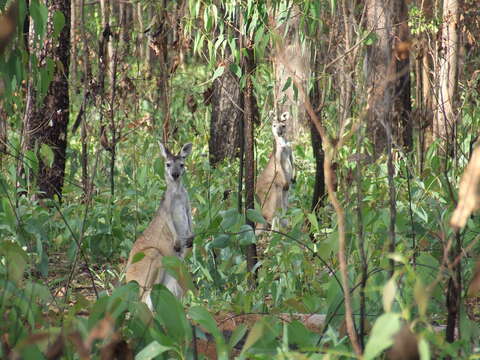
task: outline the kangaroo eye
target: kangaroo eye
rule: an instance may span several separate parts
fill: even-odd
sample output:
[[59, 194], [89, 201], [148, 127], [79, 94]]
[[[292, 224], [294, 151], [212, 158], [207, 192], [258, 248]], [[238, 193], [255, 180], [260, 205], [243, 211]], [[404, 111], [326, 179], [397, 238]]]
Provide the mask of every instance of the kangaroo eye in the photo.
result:
[[166, 163], [167, 168], [171, 166], [171, 164], [170, 163]]
[[179, 167], [184, 168], [184, 164], [183, 163], [179, 165], [181, 166]]

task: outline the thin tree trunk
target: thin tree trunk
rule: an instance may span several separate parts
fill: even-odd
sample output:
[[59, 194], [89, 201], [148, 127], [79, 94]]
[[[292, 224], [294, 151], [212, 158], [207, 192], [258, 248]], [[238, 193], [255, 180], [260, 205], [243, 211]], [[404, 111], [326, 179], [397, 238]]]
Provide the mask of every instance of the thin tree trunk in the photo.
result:
[[[247, 40], [246, 44], [247, 53], [244, 59], [244, 73], [246, 77], [246, 82], [244, 90], [244, 129], [245, 151], [245, 213], [249, 209], [254, 209], [255, 179], [255, 168], [254, 149], [253, 126], [254, 111], [253, 96], [253, 83], [252, 79], [255, 66], [254, 64], [253, 51], [253, 43], [251, 40]], [[247, 251], [247, 269], [251, 274], [257, 262], [257, 256], [256, 245], [255, 243], [248, 246]], [[254, 229], [255, 225], [253, 222], [247, 219], [247, 223]]]
[[[325, 186], [323, 166], [324, 158], [324, 154], [321, 137], [312, 120], [310, 122], [311, 143], [315, 161], [315, 182], [311, 208], [312, 208], [312, 212], [316, 213], [322, 204], [325, 197]], [[318, 79], [314, 84], [310, 96], [310, 101], [315, 111], [320, 108], [321, 102], [320, 87]], [[315, 73], [318, 69], [318, 59], [314, 59], [315, 69]], [[321, 114], [317, 112], [317, 117], [320, 118]]]
[[71, 36], [70, 40], [71, 46], [70, 58], [71, 70], [70, 76], [72, 84], [76, 84], [77, 70], [77, 41], [78, 37], [77, 33], [78, 29], [78, 13], [77, 0], [71, 0]]

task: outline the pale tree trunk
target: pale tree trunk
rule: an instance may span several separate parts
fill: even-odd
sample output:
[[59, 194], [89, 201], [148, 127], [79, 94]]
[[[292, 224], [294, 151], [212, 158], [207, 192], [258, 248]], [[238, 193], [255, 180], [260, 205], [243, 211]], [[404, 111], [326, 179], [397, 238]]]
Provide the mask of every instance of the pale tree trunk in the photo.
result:
[[454, 111], [454, 104], [457, 84], [458, 44], [458, 38], [457, 27], [459, 19], [459, 9], [457, 0], [444, 0], [443, 7], [443, 20], [441, 34], [441, 46], [438, 61], [439, 65], [438, 82], [437, 107], [433, 127], [433, 138], [442, 140], [442, 147], [446, 154], [452, 150], [455, 134], [456, 115]]
[[138, 26], [137, 35], [136, 49], [138, 58], [144, 60], [145, 60], [145, 53], [146, 45], [144, 39], [144, 33], [143, 33], [145, 29], [143, 19], [143, 13], [142, 6], [141, 2], [138, 2], [134, 7], [134, 15], [136, 22]]
[[[43, 47], [39, 49], [30, 49], [36, 53], [38, 59], [43, 59], [38, 66], [46, 66], [45, 59], [50, 58], [56, 63], [53, 78], [44, 99], [38, 104], [38, 96], [34, 84], [30, 81], [28, 87], [26, 110], [24, 120], [24, 143], [27, 149], [35, 149], [40, 151], [47, 146], [53, 153], [53, 162], [49, 165], [45, 156], [39, 155], [39, 166], [36, 180], [39, 190], [43, 192], [39, 197], [53, 198], [55, 194], [61, 199], [64, 179], [67, 139], [67, 128], [69, 116], [69, 89], [68, 85], [69, 73], [70, 39], [70, 1], [60, 0], [48, 0], [46, 4], [48, 8], [48, 19], [46, 39]], [[52, 39], [53, 33], [53, 15], [57, 11], [61, 11], [65, 17], [65, 26], [62, 30], [58, 39]], [[29, 40], [34, 38], [34, 27], [30, 23]]]
[[[309, 75], [309, 58], [310, 54], [301, 46], [299, 35], [300, 31], [301, 13], [297, 4], [291, 4], [287, 18], [284, 23], [279, 26], [278, 33], [280, 39], [275, 46], [275, 53], [273, 58], [275, 78], [275, 93], [274, 104], [277, 115], [287, 111], [291, 113], [290, 121], [288, 125], [287, 137], [291, 138], [293, 135], [298, 134], [305, 129], [305, 112], [299, 110], [303, 108], [303, 99], [295, 98], [295, 93], [293, 85], [294, 79], [301, 86], [305, 88], [306, 82]], [[283, 91], [288, 81], [292, 83], [289, 87]]]

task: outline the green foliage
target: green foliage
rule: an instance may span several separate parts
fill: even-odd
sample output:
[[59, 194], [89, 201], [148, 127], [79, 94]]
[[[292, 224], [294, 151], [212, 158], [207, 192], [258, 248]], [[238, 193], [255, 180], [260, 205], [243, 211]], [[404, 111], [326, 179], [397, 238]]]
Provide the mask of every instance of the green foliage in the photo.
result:
[[[185, 181], [192, 203], [196, 235], [191, 253], [182, 261], [175, 257], [164, 258], [163, 266], [188, 290], [185, 298], [180, 301], [159, 284], [152, 291], [153, 314], [138, 299], [138, 284], [122, 284], [124, 265], [134, 241], [144, 230], [155, 213], [165, 188], [163, 160], [159, 157], [157, 141], [162, 137], [162, 122], [167, 116], [159, 105], [159, 76], [132, 53], [120, 54], [119, 88], [130, 81], [135, 85], [115, 101], [85, 99], [86, 109], [88, 168], [94, 191], [86, 196], [82, 188], [82, 147], [80, 133], [69, 134], [65, 183], [62, 203], [36, 200], [33, 174], [39, 170], [39, 160], [50, 166], [54, 160], [53, 149], [43, 144], [37, 151], [22, 152], [20, 130], [24, 106], [22, 81], [31, 80], [42, 102], [57, 66], [51, 58], [40, 59], [26, 53], [20, 37], [0, 60], [0, 71], [4, 86], [4, 105], [9, 117], [8, 157], [2, 157], [0, 183], [0, 334], [6, 334], [9, 346], [22, 358], [42, 358], [55, 338], [65, 336], [65, 358], [78, 358], [80, 343], [95, 358], [117, 333], [139, 359], [193, 359], [193, 330], [200, 340], [212, 335], [219, 360], [236, 356], [241, 359], [335, 359], [355, 357], [344, 329], [344, 297], [338, 265], [338, 229], [336, 217], [328, 199], [317, 213], [309, 211], [315, 175], [314, 160], [308, 136], [300, 136], [294, 150], [299, 176], [291, 191], [290, 208], [282, 217], [289, 219], [289, 225], [260, 239], [247, 222], [266, 223], [259, 210], [247, 210], [246, 217], [238, 211], [238, 161], [230, 160], [211, 168], [207, 154], [210, 111], [203, 98], [205, 88], [229, 70], [242, 81], [241, 50], [235, 26], [253, 39], [257, 65], [254, 84], [260, 115], [260, 125], [255, 129], [257, 169], [263, 168], [271, 150], [271, 133], [266, 118], [272, 104], [274, 75], [269, 60], [272, 45], [281, 35], [268, 26], [273, 6], [279, 27], [289, 19], [289, 3], [256, 1], [212, 3], [189, 0], [181, 24], [191, 52], [176, 72], [169, 73], [171, 142], [174, 147], [191, 140], [194, 144]], [[426, 152], [421, 170], [418, 155], [398, 152], [395, 159], [396, 217], [396, 246], [393, 253], [388, 250], [389, 196], [386, 160], [383, 156], [361, 167], [358, 185], [352, 178], [359, 163], [351, 155], [370, 151], [371, 144], [354, 134], [337, 155], [338, 196], [347, 214], [347, 252], [354, 319], [359, 329], [361, 300], [364, 295], [366, 320], [365, 359], [379, 358], [394, 342], [394, 335], [405, 324], [410, 324], [417, 337], [421, 359], [470, 356], [479, 344], [479, 326], [464, 303], [459, 310], [461, 339], [449, 345], [444, 340], [446, 280], [451, 270], [443, 266], [445, 245], [454, 236], [447, 223], [454, 203], [450, 193], [467, 161], [470, 143], [480, 123], [477, 93], [461, 91], [463, 121], [458, 127], [458, 157], [445, 168], [435, 143]], [[331, 0], [298, 2], [305, 27], [302, 39], [328, 31], [339, 4]], [[101, 150], [97, 137], [100, 121], [104, 122], [112, 106], [116, 123], [125, 125], [116, 149], [115, 192], [111, 194], [109, 174], [110, 152]], [[323, 118], [329, 134], [338, 131], [338, 90], [331, 74], [319, 74], [324, 90]], [[36, 43], [43, 44], [47, 28], [47, 10], [42, 1], [31, 0], [30, 15], [37, 33]], [[413, 6], [410, 10], [410, 26], [413, 34], [436, 33], [440, 26]], [[260, 314], [256, 324], [240, 324], [229, 334], [222, 333], [217, 312], [235, 315]], [[252, 274], [247, 273], [245, 249], [253, 243], [264, 246], [256, 274], [256, 288], [252, 288]], [[313, 332], [300, 320], [282, 321], [284, 314], [325, 314], [324, 327]], [[94, 35], [103, 31], [97, 10], [92, 5], [86, 13], [85, 32], [91, 44], [98, 44]], [[475, 217], [462, 234], [463, 248], [478, 253]], [[84, 99], [73, 85], [71, 93], [71, 120], [75, 118]], [[462, 257], [462, 279], [469, 280], [474, 272], [473, 256]], [[54, 39], [66, 25], [64, 13], [53, 13]], [[361, 46], [370, 46], [378, 40], [374, 34], [361, 29]], [[367, 281], [361, 293], [363, 271], [360, 229], [364, 240]], [[97, 56], [90, 56], [93, 79], [99, 78]], [[17, 160], [22, 153], [25, 179], [18, 178]], [[140, 1], [140, 5], [157, 13], [159, 4]], [[352, 110], [352, 124], [361, 111], [361, 98]], [[188, 110], [187, 97], [196, 101], [196, 111]], [[137, 30], [131, 33], [133, 44], [144, 35]], [[290, 77], [283, 88], [298, 91]], [[29, 55], [34, 66], [31, 73], [25, 72]], [[6, 358], [6, 348], [0, 345], [0, 358]], [[142, 251], [133, 257], [134, 262], [142, 260]], [[87, 49], [79, 45], [79, 60]], [[394, 262], [394, 275], [390, 277], [390, 261]], [[93, 292], [93, 283], [98, 288], [98, 300]], [[239, 15], [247, 20], [236, 25]]]

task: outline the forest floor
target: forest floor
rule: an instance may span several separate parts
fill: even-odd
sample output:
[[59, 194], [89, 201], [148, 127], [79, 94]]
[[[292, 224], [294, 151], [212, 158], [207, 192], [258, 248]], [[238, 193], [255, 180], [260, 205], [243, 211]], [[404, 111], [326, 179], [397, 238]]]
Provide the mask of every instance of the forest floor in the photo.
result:
[[[88, 310], [80, 304], [94, 303], [98, 294], [105, 291], [109, 293], [122, 283], [121, 275], [126, 263], [126, 259], [122, 259], [112, 267], [112, 264], [96, 264], [87, 266], [82, 259], [78, 257], [77, 264], [73, 266], [66, 253], [59, 251], [49, 255], [49, 271], [46, 282], [54, 300], [51, 305], [49, 310], [58, 315], [62, 312], [59, 304], [63, 303], [68, 289], [68, 303], [71, 308], [79, 304], [76, 316], [89, 316]], [[234, 330], [243, 324], [249, 329], [263, 317], [270, 314], [236, 314], [229, 312], [219, 312], [212, 314], [216, 321], [218, 327], [228, 338]], [[325, 319], [324, 315], [312, 314], [293, 314], [282, 313], [274, 315], [283, 321], [288, 322], [295, 320], [302, 322], [306, 327], [312, 331], [320, 333]], [[207, 340], [197, 339], [196, 345], [198, 353], [206, 355], [210, 359], [216, 359], [216, 352], [215, 343], [213, 337], [207, 337]], [[234, 349], [234, 353], [240, 351]], [[239, 345], [244, 344], [242, 340]]]

